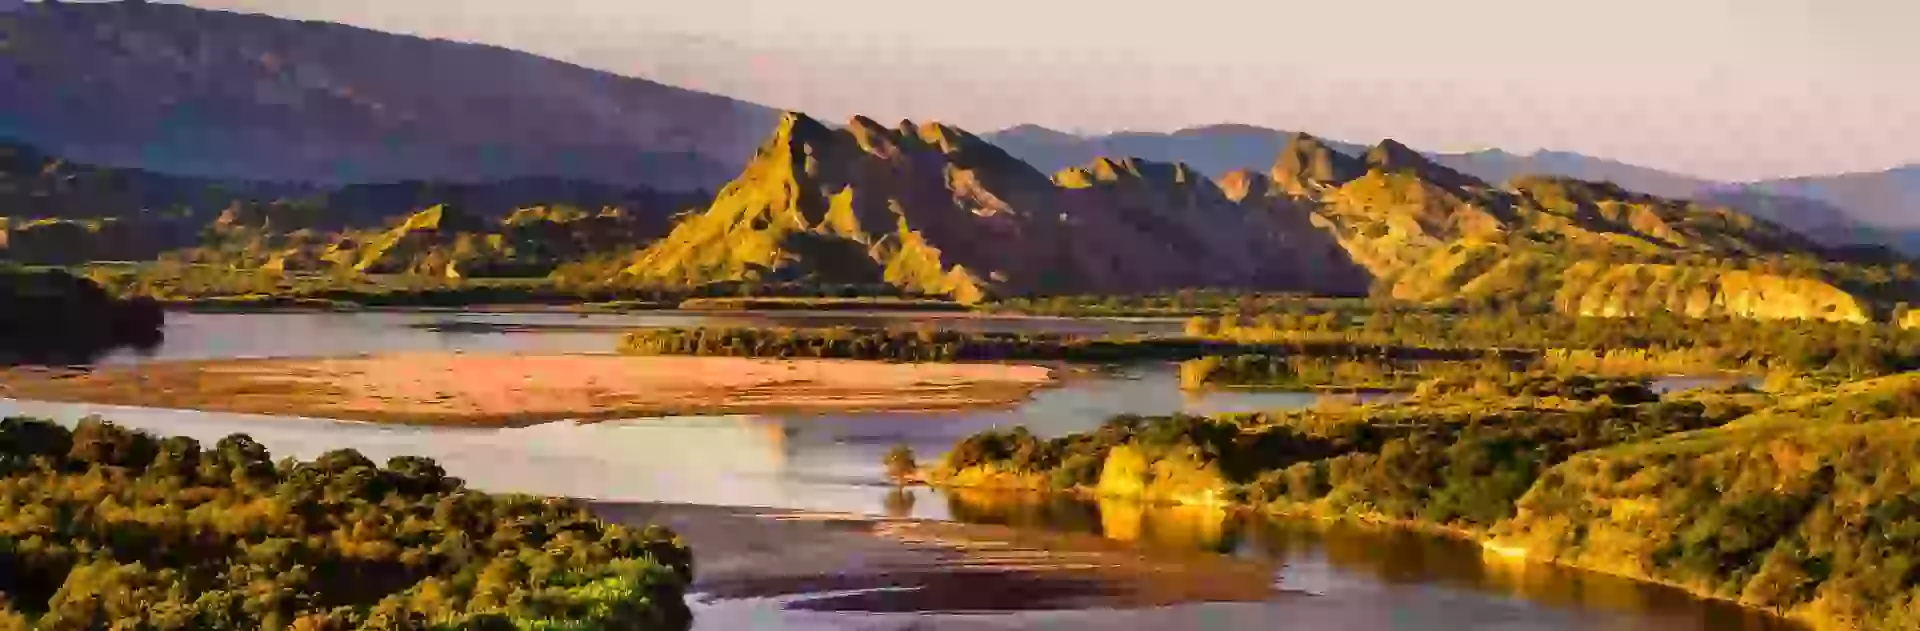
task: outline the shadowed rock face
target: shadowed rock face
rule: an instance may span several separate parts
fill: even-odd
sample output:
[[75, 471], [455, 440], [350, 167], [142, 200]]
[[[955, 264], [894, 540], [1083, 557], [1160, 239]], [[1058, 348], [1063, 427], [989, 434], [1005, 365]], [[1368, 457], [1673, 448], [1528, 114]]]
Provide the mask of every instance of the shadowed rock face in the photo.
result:
[[[739, 177], [722, 190], [708, 211], [684, 219], [665, 239], [641, 253], [625, 273], [640, 280], [679, 286], [751, 278], [845, 282], [883, 281], [912, 290], [973, 299], [988, 291], [1072, 291], [1135, 292], [1199, 286], [1228, 286], [1353, 292], [1359, 283], [1317, 272], [1274, 239], [1287, 225], [1268, 212], [1231, 200], [1216, 184], [1187, 166], [1127, 158], [1102, 158], [1048, 177], [974, 135], [945, 125], [904, 122], [892, 129], [861, 117], [837, 131], [799, 114], [788, 114]], [[1297, 220], [1298, 240], [1326, 239]]]
[[1338, 186], [1364, 174], [1366, 169], [1361, 163], [1349, 156], [1333, 149], [1315, 137], [1302, 133], [1293, 135], [1274, 162], [1269, 174], [1276, 186], [1292, 195], [1307, 195], [1317, 191], [1316, 186]]
[[145, 3], [39, 4], [0, 13], [0, 37], [8, 47], [0, 62], [7, 98], [0, 100], [0, 137], [27, 141], [60, 156], [94, 163], [225, 178], [343, 183], [416, 179], [476, 181], [538, 175], [674, 190], [713, 187], [731, 175], [778, 113], [756, 105], [605, 73], [499, 48], [381, 33], [347, 26]]

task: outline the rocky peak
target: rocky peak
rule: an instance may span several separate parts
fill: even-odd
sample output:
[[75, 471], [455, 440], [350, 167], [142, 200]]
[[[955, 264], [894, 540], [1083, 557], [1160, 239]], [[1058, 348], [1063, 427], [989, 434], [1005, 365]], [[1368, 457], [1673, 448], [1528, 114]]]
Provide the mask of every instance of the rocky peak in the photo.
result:
[[1337, 186], [1360, 176], [1366, 171], [1358, 161], [1333, 149], [1316, 137], [1303, 133], [1297, 133], [1292, 135], [1270, 170], [1270, 177], [1276, 187], [1294, 195], [1305, 195], [1322, 186]]
[[1132, 183], [1150, 187], [1170, 189], [1191, 187], [1206, 182], [1206, 178], [1184, 163], [1165, 163], [1131, 157], [1113, 158], [1102, 156], [1085, 166], [1065, 169], [1054, 175], [1055, 184], [1063, 188], [1076, 189], [1102, 185]]
[[1260, 199], [1269, 195], [1273, 188], [1273, 181], [1266, 176], [1252, 170], [1240, 169], [1223, 174], [1218, 180], [1218, 185], [1229, 200], [1239, 203], [1252, 199]]
[[1410, 147], [1391, 139], [1385, 139], [1367, 152], [1364, 162], [1367, 169], [1384, 173], [1410, 172], [1428, 182], [1450, 189], [1485, 188], [1488, 184], [1478, 179], [1434, 162]]
[[770, 148], [792, 149], [808, 145], [831, 143], [835, 136], [835, 130], [804, 114], [796, 112], [784, 112], [779, 119], [774, 130], [763, 145], [763, 149]]
[[399, 233], [431, 232], [450, 233], [479, 231], [483, 228], [478, 220], [456, 208], [443, 204], [439, 204], [417, 212], [409, 216], [395, 231]]

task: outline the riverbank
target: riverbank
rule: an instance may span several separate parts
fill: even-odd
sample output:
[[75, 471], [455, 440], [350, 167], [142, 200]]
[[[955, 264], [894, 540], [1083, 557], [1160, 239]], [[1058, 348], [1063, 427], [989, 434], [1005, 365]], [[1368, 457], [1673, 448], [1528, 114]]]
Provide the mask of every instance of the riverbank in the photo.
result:
[[1053, 370], [1042, 366], [998, 364], [906, 364], [824, 359], [758, 359], [723, 357], [636, 357], [581, 355], [403, 353], [329, 358], [277, 358], [145, 363], [92, 369], [12, 368], [0, 372], [0, 398], [282, 415], [402, 424], [514, 427], [568, 419], [587, 420], [674, 415], [799, 413], [866, 411], [936, 411], [1012, 405], [1057, 381]]

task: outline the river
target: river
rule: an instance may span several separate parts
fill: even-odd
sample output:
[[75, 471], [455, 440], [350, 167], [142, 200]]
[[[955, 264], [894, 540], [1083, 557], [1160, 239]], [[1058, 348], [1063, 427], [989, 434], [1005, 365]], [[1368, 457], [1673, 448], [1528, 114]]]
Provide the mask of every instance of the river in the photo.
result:
[[[1119, 612], [1040, 614], [1018, 624], [1145, 628], [1277, 628], [1273, 620], [1296, 620], [1302, 629], [1339, 628], [1355, 631], [1414, 629], [1768, 630], [1797, 628], [1727, 605], [1689, 598], [1679, 592], [1618, 579], [1538, 566], [1515, 567], [1484, 559], [1474, 547], [1418, 535], [1324, 527], [1245, 517], [1054, 501], [1042, 504], [982, 496], [948, 497], [921, 488], [906, 497], [881, 484], [881, 455], [897, 442], [911, 445], [924, 460], [935, 457], [962, 437], [986, 428], [1024, 425], [1044, 436], [1086, 430], [1115, 414], [1211, 413], [1304, 407], [1319, 399], [1309, 393], [1240, 391], [1182, 393], [1173, 366], [1142, 366], [1107, 375], [1073, 378], [1012, 409], [938, 413], [890, 413], [647, 418], [589, 424], [557, 423], [514, 429], [417, 428], [307, 419], [0, 399], [0, 414], [41, 416], [69, 422], [91, 413], [125, 425], [210, 442], [235, 432], [247, 432], [279, 456], [309, 458], [331, 449], [351, 447], [378, 461], [397, 455], [427, 455], [477, 488], [614, 501], [653, 501], [834, 511], [991, 523], [1090, 533], [1150, 546], [1183, 547], [1278, 560], [1278, 586], [1316, 596], [1255, 604], [1201, 605]], [[238, 357], [316, 356], [398, 351], [605, 352], [623, 331], [639, 327], [714, 325], [934, 324], [976, 331], [1143, 333], [1178, 331], [1179, 322], [830, 313], [735, 314], [381, 311], [351, 313], [170, 313], [164, 344], [144, 355], [121, 353], [102, 360], [111, 363]], [[773, 612], [790, 628], [906, 628], [915, 622], [803, 612]], [[699, 628], [723, 628], [709, 616]]]

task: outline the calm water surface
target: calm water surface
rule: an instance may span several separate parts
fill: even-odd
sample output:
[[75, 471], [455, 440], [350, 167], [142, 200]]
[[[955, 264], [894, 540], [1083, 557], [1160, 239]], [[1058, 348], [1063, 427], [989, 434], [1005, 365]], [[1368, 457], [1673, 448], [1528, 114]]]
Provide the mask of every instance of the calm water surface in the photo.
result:
[[[1318, 595], [1253, 604], [1199, 605], [1126, 612], [1061, 612], [990, 618], [922, 618], [727, 609], [702, 618], [699, 628], [939, 628], [1342, 629], [1348, 631], [1436, 629], [1555, 630], [1772, 630], [1793, 628], [1732, 607], [1693, 599], [1673, 591], [1604, 576], [1486, 560], [1475, 547], [1417, 535], [1332, 528], [1201, 511], [983, 495], [949, 496], [918, 489], [904, 495], [881, 484], [880, 455], [894, 443], [907, 443], [924, 459], [935, 458], [959, 438], [986, 428], [1024, 425], [1044, 436], [1086, 430], [1117, 413], [1227, 412], [1303, 407], [1318, 399], [1313, 394], [1282, 392], [1181, 393], [1172, 366], [1144, 366], [1113, 375], [1071, 380], [1012, 409], [925, 414], [903, 413], [653, 418], [588, 424], [558, 423], [515, 429], [414, 428], [284, 417], [0, 400], [0, 414], [45, 416], [69, 423], [91, 413], [126, 425], [211, 442], [232, 433], [247, 432], [280, 456], [312, 457], [335, 448], [355, 448], [377, 461], [396, 455], [427, 455], [480, 489], [603, 499], [759, 506], [911, 516], [1094, 533], [1147, 546], [1173, 546], [1280, 560], [1279, 587]], [[703, 325], [910, 325], [918, 321], [974, 331], [1137, 333], [1178, 331], [1180, 323], [851, 314], [640, 314], [364, 312], [348, 313], [170, 314], [166, 342], [148, 355], [118, 354], [105, 360], [112, 363], [205, 358], [336, 355], [394, 351], [603, 352], [610, 349], [620, 332], [631, 328]]]

